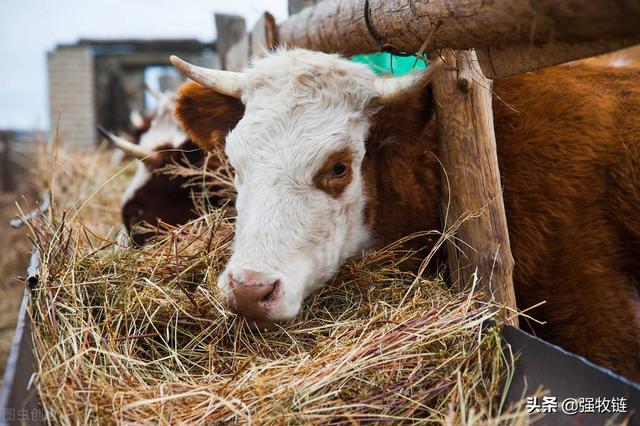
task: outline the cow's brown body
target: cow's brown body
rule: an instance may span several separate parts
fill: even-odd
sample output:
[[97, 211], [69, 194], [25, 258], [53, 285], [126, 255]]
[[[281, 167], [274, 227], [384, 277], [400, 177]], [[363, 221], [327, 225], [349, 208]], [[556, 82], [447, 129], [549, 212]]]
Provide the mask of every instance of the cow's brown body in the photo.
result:
[[[546, 302], [529, 313], [545, 325], [530, 324], [536, 334], [633, 379], [640, 379], [640, 125], [640, 70], [630, 68], [613, 68], [580, 64], [553, 68], [496, 81], [493, 105], [497, 143], [511, 243], [515, 262], [514, 280], [519, 307], [523, 309]], [[437, 160], [437, 125], [429, 89], [424, 94], [384, 108], [373, 118], [363, 170], [369, 202], [364, 215], [380, 247], [414, 232], [440, 228], [440, 166]], [[224, 97], [193, 82], [182, 88], [176, 114], [188, 133], [201, 144], [213, 146], [219, 143], [214, 122], [221, 114]], [[236, 102], [228, 105], [233, 112], [238, 106]]]
[[[631, 378], [640, 379], [640, 70], [575, 65], [558, 67], [496, 81], [493, 107], [500, 168], [512, 249], [515, 260], [514, 283], [519, 307], [523, 309], [547, 302], [528, 313], [547, 324], [528, 323], [536, 334]], [[367, 186], [372, 196], [369, 220], [383, 245], [411, 232], [439, 227], [440, 167], [433, 157], [437, 152], [437, 125], [432, 115], [422, 133], [417, 128], [417, 116], [427, 117], [433, 105], [429, 96], [412, 101], [413, 113], [407, 113], [407, 105], [381, 112], [368, 154]]]

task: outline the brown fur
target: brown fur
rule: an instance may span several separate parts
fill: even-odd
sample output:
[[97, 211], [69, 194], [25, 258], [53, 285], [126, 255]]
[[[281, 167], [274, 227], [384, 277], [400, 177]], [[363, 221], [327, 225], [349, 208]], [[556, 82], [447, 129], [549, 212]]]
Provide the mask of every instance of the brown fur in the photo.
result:
[[[352, 180], [352, 167], [353, 155], [350, 150], [345, 149], [333, 153], [326, 159], [323, 165], [318, 171], [314, 177], [313, 182], [315, 187], [325, 192], [335, 198], [338, 198], [344, 191]], [[338, 164], [343, 164], [346, 168], [346, 172], [341, 176], [333, 176], [332, 169]]]
[[177, 93], [175, 116], [189, 137], [205, 148], [211, 150], [223, 146], [227, 134], [233, 129], [244, 113], [244, 107], [239, 100], [220, 94], [195, 82], [189, 82], [181, 86]]
[[[496, 136], [511, 243], [515, 262], [514, 281], [519, 307], [525, 309], [546, 300], [544, 305], [530, 313], [546, 325], [529, 324], [535, 333], [632, 379], [640, 379], [640, 190], [640, 70], [628, 68], [606, 68], [595, 65], [573, 64], [495, 81], [494, 114]], [[430, 91], [383, 109], [375, 116], [370, 132], [363, 172], [369, 201], [365, 218], [374, 231], [378, 245], [387, 244], [413, 232], [440, 228], [440, 169], [437, 159], [437, 128]], [[178, 100], [178, 117], [196, 141], [211, 148], [210, 123], [224, 108], [219, 102], [206, 106], [214, 92], [190, 84], [180, 90], [187, 102]], [[237, 115], [237, 106], [234, 102], [231, 113]]]
[[[222, 166], [215, 155], [208, 158], [202, 147], [210, 149], [221, 146], [227, 134], [237, 123], [243, 114], [244, 108], [239, 101], [216, 93], [194, 82], [184, 85], [177, 93], [181, 107], [175, 112], [179, 121], [191, 123], [184, 129], [190, 137], [198, 140], [199, 145], [194, 144], [191, 139], [187, 139], [177, 148], [167, 145], [156, 147], [156, 154], [145, 159], [144, 164], [153, 175], [143, 186], [138, 189], [122, 208], [122, 217], [126, 228], [136, 244], [142, 245], [154, 237], [155, 233], [149, 232], [135, 231], [135, 226], [142, 222], [155, 226], [160, 221], [170, 225], [180, 225], [198, 216], [192, 192], [186, 185], [189, 179], [182, 176], [171, 176], [164, 171], [165, 167], [174, 164], [186, 167], [203, 167], [206, 159], [208, 170], [214, 170]], [[207, 201], [211, 206], [219, 206], [223, 201], [217, 194], [219, 187], [214, 185], [207, 190], [212, 194]], [[145, 124], [136, 134], [138, 139], [149, 128], [152, 121], [145, 118]]]
[[[206, 152], [188, 138], [177, 148], [167, 145], [156, 147], [156, 155], [150, 157], [152, 161], [145, 161], [144, 165], [152, 174], [149, 180], [134, 192], [133, 196], [122, 206], [121, 212], [124, 225], [136, 245], [143, 245], [155, 236], [155, 232], [144, 232], [135, 227], [142, 222], [155, 226], [161, 221], [166, 224], [173, 225], [180, 225], [198, 217], [192, 193], [193, 189], [186, 187], [189, 178], [182, 176], [175, 176], [167, 173], [165, 167], [175, 164], [185, 167], [204, 167], [207, 160], [206, 167], [210, 170], [215, 170], [221, 165], [215, 156], [207, 157]], [[212, 185], [208, 190], [212, 195], [207, 200], [210, 205], [219, 207], [225, 202], [217, 194], [219, 187]]]
[[494, 120], [512, 249], [516, 264], [514, 278], [519, 306], [524, 309], [541, 301], [548, 302], [531, 314], [545, 321], [547, 325], [533, 327], [539, 335], [636, 380], [640, 379], [640, 306], [638, 280], [639, 276], [640, 241], [640, 68], [608, 68], [578, 65], [569, 67], [558, 67], [495, 82], [495, 91], [503, 101], [494, 100]]
[[[377, 245], [382, 246], [392, 243], [403, 237], [419, 231], [439, 229], [440, 172], [437, 159], [437, 139], [426, 139], [425, 135], [435, 135], [437, 128], [433, 115], [432, 97], [429, 90], [422, 95], [382, 109], [374, 118], [367, 141], [367, 150], [363, 167], [365, 190], [369, 198], [365, 213], [366, 224], [373, 230]], [[414, 240], [409, 244], [416, 250], [424, 246], [424, 241]]]

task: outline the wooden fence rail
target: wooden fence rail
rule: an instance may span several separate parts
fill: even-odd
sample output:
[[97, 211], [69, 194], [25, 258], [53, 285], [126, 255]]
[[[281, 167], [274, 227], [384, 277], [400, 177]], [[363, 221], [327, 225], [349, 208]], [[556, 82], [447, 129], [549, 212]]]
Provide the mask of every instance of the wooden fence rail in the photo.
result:
[[300, 12], [281, 24], [278, 29], [280, 44], [327, 52], [338, 52], [346, 55], [377, 52], [384, 48], [398, 51], [417, 52], [423, 49], [428, 52], [443, 48], [462, 49], [476, 48], [483, 73], [490, 78], [536, 69], [607, 52], [640, 43], [640, 0], [496, 0], [489, 2], [482, 0], [469, 0], [454, 2], [446, 0], [326, 0]]

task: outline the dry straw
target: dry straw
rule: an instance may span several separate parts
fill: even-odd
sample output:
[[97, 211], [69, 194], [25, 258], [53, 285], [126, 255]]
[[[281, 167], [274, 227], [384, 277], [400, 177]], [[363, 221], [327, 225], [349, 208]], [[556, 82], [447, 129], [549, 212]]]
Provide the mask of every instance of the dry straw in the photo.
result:
[[[49, 421], [55, 424], [109, 423], [194, 424], [202, 423], [299, 424], [353, 424], [385, 421], [394, 423], [469, 424], [527, 423], [522, 407], [508, 408], [503, 405], [503, 383], [509, 371], [510, 357], [501, 350], [499, 331], [489, 325], [497, 309], [467, 292], [453, 293], [439, 280], [429, 280], [398, 271], [396, 264], [403, 253], [393, 247], [368, 253], [347, 263], [333, 282], [306, 302], [302, 313], [295, 321], [270, 331], [256, 330], [222, 304], [214, 282], [228, 255], [234, 227], [224, 210], [214, 211], [180, 228], [161, 227], [157, 242], [142, 249], [116, 246], [119, 197], [133, 167], [109, 167], [109, 155], [103, 151], [91, 156], [61, 152], [53, 190], [55, 208], [49, 216], [30, 227], [41, 254], [40, 285], [33, 293], [31, 306], [37, 367], [36, 385]], [[207, 181], [201, 174], [192, 172], [196, 180]], [[213, 174], [212, 179], [225, 180], [221, 174]]]

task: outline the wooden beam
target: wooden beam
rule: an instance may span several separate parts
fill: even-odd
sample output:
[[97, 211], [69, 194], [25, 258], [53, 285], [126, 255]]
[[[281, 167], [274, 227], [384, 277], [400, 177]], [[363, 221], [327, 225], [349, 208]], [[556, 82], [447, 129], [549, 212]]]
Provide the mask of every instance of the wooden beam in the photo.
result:
[[[488, 46], [512, 46], [509, 53], [518, 52], [516, 62], [533, 53], [538, 53], [537, 59], [526, 62], [526, 70], [542, 67], [603, 53], [603, 47], [613, 50], [640, 43], [638, 24], [640, 20], [640, 2], [636, 0], [544, 0], [470, 0], [455, 2], [448, 0], [326, 0], [302, 11], [280, 25], [278, 31], [280, 44], [328, 52], [337, 52], [347, 55], [377, 52], [384, 46], [407, 52], [418, 52], [427, 39], [426, 52], [444, 48], [465, 49], [475, 48], [484, 49]], [[559, 43], [560, 48], [547, 47], [545, 53], [556, 50], [554, 56], [545, 62], [545, 56], [527, 46], [550, 46], [551, 43]], [[509, 64], [505, 69], [518, 66]]]
[[268, 51], [275, 47], [277, 40], [277, 28], [275, 18], [268, 12], [264, 12], [261, 18], [256, 23], [253, 28], [251, 35], [251, 45], [250, 49], [252, 57], [259, 57], [264, 55]]
[[476, 272], [481, 287], [501, 303], [512, 308], [516, 307], [512, 278], [514, 262], [511, 252], [499, 171], [492, 110], [492, 82], [485, 78], [477, 64], [475, 51], [455, 51], [447, 50], [443, 54], [446, 64], [443, 70], [433, 80], [439, 135], [439, 155], [444, 167], [442, 209], [447, 227], [452, 225], [461, 218], [468, 217], [458, 228], [454, 240], [448, 243], [448, 262], [453, 284], [468, 285], [472, 283]]
[[510, 75], [522, 73], [575, 60], [591, 57], [618, 50], [638, 42], [633, 39], [617, 39], [615, 40], [606, 40], [574, 44], [561, 42], [550, 43], [544, 46], [528, 45], [519, 45], [496, 47], [488, 47], [476, 50], [480, 66], [486, 77], [494, 79]]

